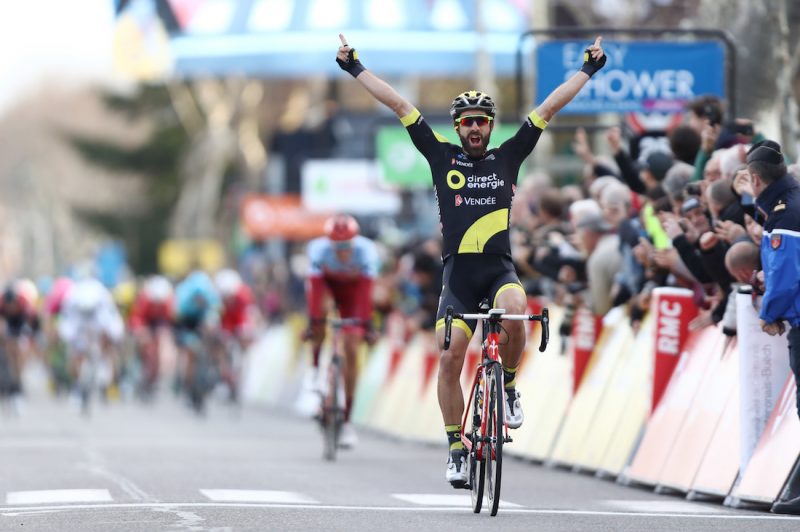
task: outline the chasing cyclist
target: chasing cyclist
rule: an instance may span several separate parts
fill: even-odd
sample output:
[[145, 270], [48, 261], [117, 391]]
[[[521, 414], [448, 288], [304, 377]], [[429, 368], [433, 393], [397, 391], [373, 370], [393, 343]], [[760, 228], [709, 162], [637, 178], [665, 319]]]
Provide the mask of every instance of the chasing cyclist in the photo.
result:
[[[526, 295], [512, 265], [508, 227], [511, 204], [521, 163], [532, 151], [549, 120], [578, 94], [580, 90], [605, 63], [600, 37], [586, 50], [582, 68], [550, 94], [526, 119], [516, 134], [496, 149], [488, 149], [496, 112], [495, 104], [487, 94], [473, 90], [457, 95], [449, 111], [462, 146], [451, 145], [446, 138], [433, 131], [416, 108], [384, 81], [365, 69], [356, 52], [340, 33], [341, 45], [335, 58], [340, 67], [351, 75], [378, 101], [393, 111], [407, 130], [413, 143], [429, 163], [439, 210], [443, 239], [443, 285], [437, 318], [437, 341], [443, 346], [445, 309], [452, 304], [456, 313], [476, 313], [482, 300], [488, 297], [493, 307], [505, 309], [509, 313], [525, 313]], [[477, 323], [454, 320], [450, 349], [441, 352], [438, 386], [438, 395], [450, 449], [445, 478], [456, 488], [467, 487], [466, 452], [460, 438], [464, 400], [460, 378], [466, 350]], [[507, 400], [506, 419], [510, 428], [521, 427], [523, 417], [518, 393], [515, 389], [515, 376], [525, 344], [525, 331], [522, 321], [504, 324], [509, 339], [501, 348]]]
[[204, 402], [208, 384], [206, 376], [209, 368], [211, 352], [210, 339], [219, 332], [219, 322], [220, 300], [212, 279], [203, 271], [193, 271], [183, 281], [178, 284], [175, 290], [174, 311], [177, 344], [184, 363], [183, 384], [194, 410], [201, 415], [204, 411]]
[[159, 364], [160, 350], [160, 339], [162, 331], [171, 331], [172, 320], [173, 290], [171, 282], [166, 278], [160, 275], [155, 275], [147, 279], [133, 302], [128, 319], [131, 332], [135, 340], [136, 348], [142, 367], [142, 379], [140, 392], [144, 400], [152, 399], [155, 392], [160, 370]]
[[226, 268], [217, 272], [214, 278], [215, 285], [221, 298], [221, 330], [222, 336], [215, 352], [221, 377], [228, 387], [232, 401], [237, 402], [239, 398], [241, 356], [248, 348], [255, 338], [256, 330], [257, 312], [252, 291], [236, 270]]
[[357, 351], [366, 334], [371, 336], [370, 323], [372, 312], [372, 286], [379, 269], [379, 260], [377, 250], [373, 242], [359, 234], [360, 229], [356, 220], [350, 215], [336, 215], [327, 220], [325, 226], [325, 236], [312, 240], [308, 246], [310, 269], [307, 280], [306, 291], [309, 319], [309, 330], [307, 334], [311, 342], [314, 373], [318, 374], [320, 352], [325, 336], [325, 293], [331, 296], [341, 318], [355, 318], [363, 320], [363, 327], [351, 326], [342, 328], [344, 362], [345, 400], [344, 422], [339, 442], [341, 447], [352, 448], [357, 442], [357, 436], [349, 418], [357, 377]]

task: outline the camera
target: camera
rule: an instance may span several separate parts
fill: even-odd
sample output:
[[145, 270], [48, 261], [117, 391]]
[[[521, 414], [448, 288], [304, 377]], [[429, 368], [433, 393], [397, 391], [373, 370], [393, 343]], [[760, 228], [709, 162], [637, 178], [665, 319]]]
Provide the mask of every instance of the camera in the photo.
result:
[[746, 121], [732, 121], [727, 124], [726, 127], [730, 132], [734, 134], [748, 137], [752, 137], [754, 134], [754, 127], [752, 122]]
[[703, 107], [703, 118], [708, 119], [711, 125], [717, 125], [721, 123], [722, 119], [722, 115], [721, 110], [707, 102]]
[[702, 194], [701, 188], [699, 183], [693, 182], [695, 183], [687, 183], [684, 188], [684, 191], [687, 196], [701, 196]]

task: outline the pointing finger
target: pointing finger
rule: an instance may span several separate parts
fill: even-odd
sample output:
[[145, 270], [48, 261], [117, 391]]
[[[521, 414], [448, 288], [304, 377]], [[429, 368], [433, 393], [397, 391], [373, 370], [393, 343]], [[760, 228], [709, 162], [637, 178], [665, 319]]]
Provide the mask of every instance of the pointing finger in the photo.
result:
[[602, 45], [601, 44], [603, 38], [602, 36], [598, 36], [595, 41], [593, 46], [596, 48], [598, 48]]
[[346, 47], [349, 46], [344, 35], [341, 33], [340, 32], [339, 37], [342, 44], [342, 45]]

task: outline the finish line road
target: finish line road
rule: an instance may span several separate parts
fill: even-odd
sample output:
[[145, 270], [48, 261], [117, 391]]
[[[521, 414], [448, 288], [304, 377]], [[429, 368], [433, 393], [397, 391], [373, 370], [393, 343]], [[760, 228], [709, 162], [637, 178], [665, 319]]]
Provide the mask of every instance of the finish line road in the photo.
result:
[[542, 467], [519, 460], [505, 461], [501, 510], [496, 518], [471, 513], [468, 492], [452, 490], [444, 480], [445, 450], [361, 432], [358, 448], [340, 453], [336, 463], [323, 462], [321, 436], [315, 424], [285, 411], [246, 408], [239, 411], [213, 404], [206, 418], [198, 418], [168, 396], [156, 405], [118, 404], [97, 407], [91, 419], [84, 419], [70, 406], [45, 399], [28, 402], [19, 417], [0, 413], [0, 530], [176, 531], [293, 530], [360, 531], [389, 530], [473, 530], [489, 526], [505, 531], [661, 530], [800, 531], [800, 518], [729, 509], [719, 505], [690, 502], [569, 472]]

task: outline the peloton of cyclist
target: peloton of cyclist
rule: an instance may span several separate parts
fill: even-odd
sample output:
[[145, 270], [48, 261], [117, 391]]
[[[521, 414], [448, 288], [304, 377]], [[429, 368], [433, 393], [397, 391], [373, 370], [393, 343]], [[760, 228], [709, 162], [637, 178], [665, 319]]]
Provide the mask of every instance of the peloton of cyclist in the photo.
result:
[[[437, 318], [437, 341], [443, 346], [445, 308], [452, 305], [457, 313], [477, 313], [482, 300], [487, 297], [492, 306], [510, 313], [525, 313], [526, 296], [512, 264], [508, 229], [511, 205], [521, 164], [532, 151], [549, 120], [574, 97], [587, 82], [605, 63], [600, 37], [585, 51], [583, 67], [555, 90], [528, 116], [515, 135], [495, 149], [488, 148], [496, 114], [495, 104], [488, 94], [474, 90], [459, 94], [451, 103], [450, 114], [461, 145], [450, 144], [446, 138], [433, 131], [416, 108], [384, 81], [365, 69], [357, 54], [340, 33], [341, 45], [335, 58], [340, 67], [354, 77], [375, 99], [389, 108], [398, 116], [415, 146], [429, 162], [438, 206], [443, 237], [443, 285]], [[460, 378], [466, 350], [477, 323], [454, 320], [450, 349], [441, 352], [438, 386], [438, 396], [449, 444], [446, 478], [456, 489], [467, 486], [466, 452], [460, 438], [464, 401]], [[518, 393], [515, 389], [515, 376], [525, 344], [525, 330], [522, 322], [511, 322], [504, 325], [509, 340], [500, 348], [507, 397], [506, 420], [510, 428], [517, 428], [522, 424], [523, 416]]]
[[330, 294], [341, 318], [357, 318], [363, 320], [363, 327], [350, 326], [342, 328], [345, 390], [345, 419], [340, 438], [340, 447], [353, 447], [357, 442], [357, 435], [350, 421], [350, 416], [357, 376], [357, 351], [366, 334], [371, 335], [372, 297], [373, 282], [378, 272], [379, 258], [375, 244], [369, 239], [361, 235], [357, 221], [350, 215], [338, 215], [327, 219], [325, 226], [325, 236], [313, 240], [309, 243], [307, 251], [310, 265], [306, 286], [306, 292], [309, 317], [309, 337], [311, 341], [314, 373], [317, 378], [321, 348], [325, 337], [325, 295]]

